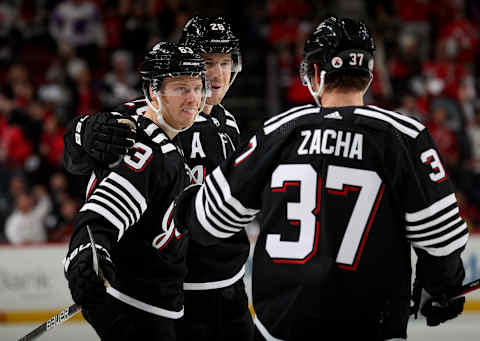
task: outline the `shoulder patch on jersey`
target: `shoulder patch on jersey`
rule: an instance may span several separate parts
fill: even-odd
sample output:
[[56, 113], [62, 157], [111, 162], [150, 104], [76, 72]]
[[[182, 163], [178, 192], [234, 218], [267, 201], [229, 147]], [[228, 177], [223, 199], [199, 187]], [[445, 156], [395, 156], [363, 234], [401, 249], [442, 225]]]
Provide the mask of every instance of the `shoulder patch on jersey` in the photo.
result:
[[309, 106], [304, 106], [293, 108], [284, 113], [280, 114], [276, 116], [272, 119], [266, 122], [264, 126], [264, 131], [265, 135], [268, 135], [280, 127], [289, 122], [298, 118], [299, 117], [315, 113], [319, 113], [321, 108], [311, 105], [307, 105]]
[[381, 120], [387, 123], [402, 133], [415, 139], [425, 127], [417, 121], [398, 113], [393, 112], [381, 109], [379, 108], [366, 107], [362, 108], [356, 108], [353, 113], [356, 115], [367, 117], [374, 119]]

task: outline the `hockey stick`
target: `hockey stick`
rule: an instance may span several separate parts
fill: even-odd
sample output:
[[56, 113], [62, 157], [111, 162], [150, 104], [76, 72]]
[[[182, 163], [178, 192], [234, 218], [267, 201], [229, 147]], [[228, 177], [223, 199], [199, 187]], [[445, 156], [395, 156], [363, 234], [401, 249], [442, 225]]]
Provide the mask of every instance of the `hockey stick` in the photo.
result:
[[475, 290], [480, 289], [480, 278], [461, 286], [460, 288], [449, 295], [449, 298], [454, 298], [462, 296], [466, 294]]
[[[453, 290], [446, 295], [448, 299], [452, 299], [460, 297], [465, 295], [480, 288], [480, 278], [465, 284], [455, 290]], [[418, 309], [419, 308], [414, 305], [410, 307], [410, 314], [413, 315], [417, 313]]]
[[[41, 325], [36, 328], [28, 334], [18, 340], [19, 341], [28, 341], [33, 340], [47, 331], [60, 325], [71, 318], [79, 312], [81, 311], [81, 307], [77, 304], [73, 304], [52, 317]], [[92, 233], [88, 225], [86, 226], [89, 236], [92, 250], [93, 262], [93, 266], [95, 273], [103, 279], [103, 274], [102, 276], [101, 270], [98, 265], [98, 261], [95, 244]]]

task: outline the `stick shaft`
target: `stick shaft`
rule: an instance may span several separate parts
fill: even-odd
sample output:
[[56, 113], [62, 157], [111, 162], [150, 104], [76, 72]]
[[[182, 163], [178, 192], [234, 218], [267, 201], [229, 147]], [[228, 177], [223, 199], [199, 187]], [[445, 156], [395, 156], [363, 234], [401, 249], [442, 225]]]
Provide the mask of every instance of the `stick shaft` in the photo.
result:
[[60, 312], [36, 328], [28, 334], [18, 340], [19, 341], [28, 341], [36, 339], [39, 336], [50, 329], [58, 326], [62, 324], [68, 320], [81, 311], [81, 307], [77, 304], [73, 304]]
[[462, 296], [466, 294], [475, 290], [480, 289], [480, 278], [479, 278], [462, 286], [460, 289], [451, 295], [449, 296], [452, 297], [457, 297]]

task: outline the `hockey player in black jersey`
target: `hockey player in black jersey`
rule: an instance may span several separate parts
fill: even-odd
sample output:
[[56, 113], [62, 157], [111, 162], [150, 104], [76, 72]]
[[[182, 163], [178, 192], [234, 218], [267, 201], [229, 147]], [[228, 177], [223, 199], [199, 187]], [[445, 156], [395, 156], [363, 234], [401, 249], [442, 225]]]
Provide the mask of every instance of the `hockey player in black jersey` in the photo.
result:
[[[129, 154], [106, 167], [94, 167], [86, 194], [86, 199], [75, 220], [75, 225], [65, 262], [65, 273], [73, 299], [81, 306], [84, 317], [94, 328], [102, 340], [176, 340], [175, 321], [183, 316], [183, 283], [186, 273], [186, 240], [173, 224], [172, 214], [174, 197], [188, 184], [190, 179], [175, 137], [178, 132], [191, 126], [205, 102], [207, 91], [204, 59], [187, 46], [171, 43], [158, 43], [147, 55], [140, 70], [144, 83], [144, 89], [148, 105], [141, 114], [133, 106], [129, 118], [136, 128], [135, 143], [131, 148]], [[96, 275], [92, 266], [92, 253], [86, 226], [92, 230], [100, 267], [108, 284]], [[73, 133], [81, 145], [86, 116], [77, 121]]]
[[[254, 328], [243, 279], [250, 246], [245, 230], [213, 246], [206, 247], [193, 240], [189, 241], [187, 256], [188, 273], [184, 284], [185, 294], [185, 314], [183, 319], [179, 320], [179, 332], [183, 340], [209, 341], [213, 340], [248, 341], [253, 339]], [[220, 104], [242, 66], [239, 41], [233, 32], [228, 21], [222, 17], [210, 17], [194, 16], [185, 25], [180, 42], [192, 46], [198, 46], [198, 51], [206, 62], [207, 76], [212, 88], [212, 93], [191, 129], [179, 135], [179, 140], [184, 150], [187, 163], [190, 167], [197, 183], [203, 183], [207, 175], [238, 147], [240, 133], [234, 117]]]
[[464, 270], [460, 255], [468, 241], [468, 229], [459, 212], [454, 190], [442, 164], [441, 157], [427, 129], [418, 121], [395, 112], [363, 104], [363, 96], [371, 81], [374, 59], [374, 43], [368, 28], [361, 22], [346, 18], [330, 17], [317, 26], [304, 48], [301, 77], [318, 105], [295, 107], [268, 120], [255, 135], [209, 175], [203, 185], [190, 186], [178, 199], [175, 214], [176, 226], [188, 227], [191, 239], [206, 245], [214, 245], [242, 230], [261, 210], [262, 216], [261, 227], [253, 258], [253, 298], [257, 339], [290, 341], [320, 339], [329, 334], [334, 340], [406, 340], [411, 292], [411, 246], [419, 257], [416, 266], [417, 291], [424, 294], [415, 298], [419, 311], [424, 314], [428, 325], [436, 325], [461, 314], [465, 297], [448, 299], [446, 293], [462, 285]]
[[[214, 246], [205, 247], [194, 241], [189, 243], [187, 257], [188, 273], [184, 284], [185, 294], [185, 315], [179, 322], [179, 338], [187, 340], [232, 340], [247, 341], [253, 338], [253, 324], [243, 280], [245, 266], [249, 253], [249, 243], [246, 233], [243, 231]], [[206, 74], [212, 89], [205, 106], [190, 129], [179, 133], [177, 138], [183, 149], [186, 161], [193, 174], [193, 182], [203, 183], [205, 176], [238, 147], [240, 133], [234, 116], [220, 104], [229, 88], [242, 68], [239, 41], [225, 18], [194, 16], [185, 26], [180, 42], [197, 50], [206, 61]], [[89, 126], [75, 133], [76, 126], [80, 118], [75, 119], [67, 129], [63, 159], [65, 168], [75, 174], [89, 174], [93, 166], [106, 167], [114, 162], [130, 147], [135, 136], [131, 135], [127, 126], [118, 123], [117, 117], [109, 113], [86, 116], [84, 123]], [[147, 104], [144, 97], [123, 104], [114, 110], [125, 115], [144, 112]]]

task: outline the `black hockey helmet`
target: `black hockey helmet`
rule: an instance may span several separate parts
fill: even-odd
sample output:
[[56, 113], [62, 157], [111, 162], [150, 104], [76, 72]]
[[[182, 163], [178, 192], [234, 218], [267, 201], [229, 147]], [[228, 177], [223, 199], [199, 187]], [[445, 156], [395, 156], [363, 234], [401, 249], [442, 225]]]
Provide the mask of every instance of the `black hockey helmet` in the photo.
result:
[[148, 51], [143, 62], [140, 67], [140, 74], [145, 84], [149, 85], [151, 84], [154, 90], [159, 90], [162, 80], [167, 77], [184, 76], [195, 76], [204, 77], [206, 70], [205, 63], [202, 57], [193, 51], [192, 47], [170, 42], [160, 42]]
[[352, 70], [372, 76], [374, 61], [375, 44], [371, 33], [365, 23], [348, 18], [340, 18], [331, 16], [319, 24], [306, 42], [304, 48], [304, 56], [300, 66], [300, 77], [303, 84], [308, 86], [314, 69], [313, 64], [317, 64], [320, 70], [327, 74], [340, 71], [345, 72]]
[[185, 24], [180, 41], [180, 43], [191, 46], [199, 53], [204, 54], [226, 54], [230, 53], [233, 61], [231, 83], [242, 68], [242, 62], [239, 39], [232, 31], [230, 23], [223, 16], [194, 16]]
[[[164, 79], [170, 77], [185, 76], [200, 77], [203, 85], [202, 92], [202, 103], [199, 111], [203, 110], [206, 99], [210, 94], [210, 89], [209, 84], [206, 80], [206, 68], [204, 59], [189, 46], [171, 42], [160, 42], [148, 51], [142, 64], [139, 71], [143, 82], [142, 86], [145, 97], [149, 106], [157, 113], [157, 117], [161, 120], [161, 107], [156, 107], [152, 105], [150, 90], [150, 85], [156, 97], [158, 92]], [[157, 97], [157, 104], [162, 105], [158, 97]]]

